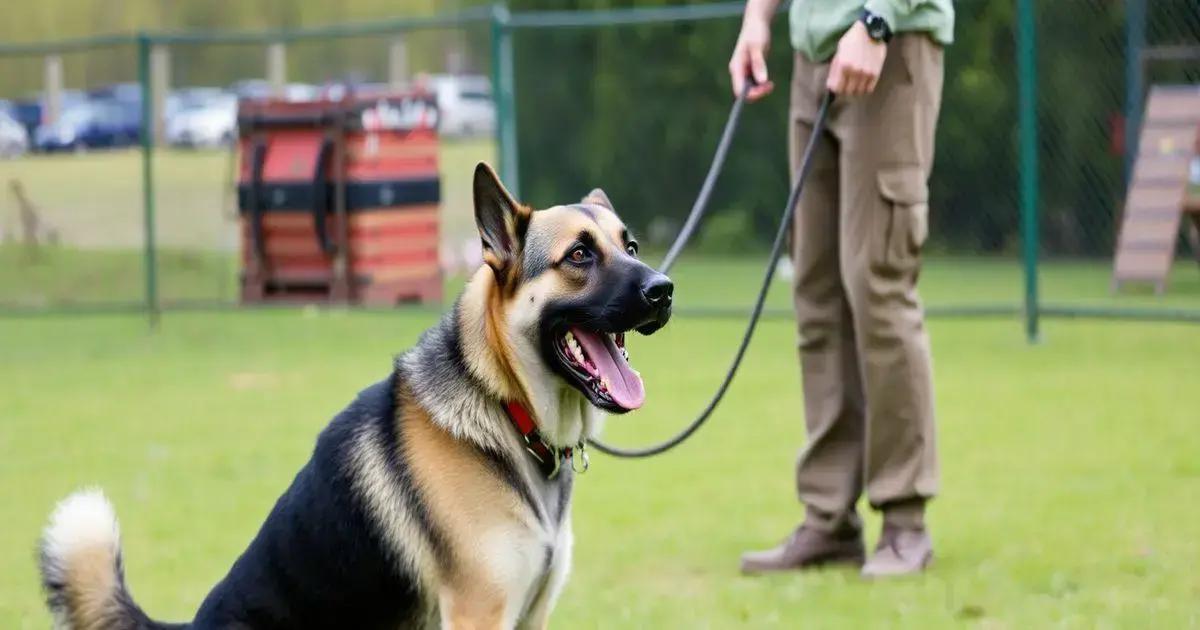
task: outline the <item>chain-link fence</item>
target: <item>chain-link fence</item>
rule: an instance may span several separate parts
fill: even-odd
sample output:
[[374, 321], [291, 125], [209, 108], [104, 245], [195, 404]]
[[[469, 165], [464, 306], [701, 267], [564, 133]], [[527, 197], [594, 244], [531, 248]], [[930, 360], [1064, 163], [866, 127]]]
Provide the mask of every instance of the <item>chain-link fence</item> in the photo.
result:
[[[0, 99], [45, 101], [47, 84], [62, 85], [55, 107], [64, 115], [86, 90], [137, 83], [136, 93], [166, 90], [153, 117], [155, 145], [144, 150], [47, 150], [1, 164], [8, 187], [4, 199], [0, 306], [11, 307], [236, 304], [239, 269], [235, 156], [220, 136], [207, 148], [180, 148], [171, 136], [175, 111], [213, 87], [248, 95], [268, 84], [302, 99], [337, 85], [396, 86], [420, 74], [491, 75], [497, 133], [443, 139], [442, 259], [457, 270], [469, 262], [473, 239], [468, 179], [475, 159], [496, 159], [510, 184], [535, 206], [574, 200], [594, 186], [604, 187], [653, 254], [670, 241], [694, 198], [732, 101], [725, 67], [740, 24], [741, 2], [564, 12], [560, 2], [514, 0], [510, 7], [484, 7], [442, 17], [265, 33], [178, 33], [29, 47], [0, 46]], [[1152, 121], [1156, 87], [1200, 85], [1200, 6], [1193, 0], [1069, 0], [1053, 3], [958, 1], [955, 43], [946, 53], [946, 77], [931, 190], [931, 233], [922, 287], [928, 309], [942, 313], [1113, 315], [1200, 319], [1200, 274], [1192, 257], [1200, 242], [1187, 236], [1200, 205], [1153, 203], [1153, 219], [1169, 227], [1168, 283], [1116, 282], [1121, 247], [1140, 255], [1149, 247], [1136, 226], [1122, 231], [1127, 206], [1143, 198], [1128, 181], [1168, 188], [1200, 173], [1163, 167], [1136, 180], [1142, 124], [1158, 149], [1191, 160], [1194, 150], [1160, 130], [1189, 125], [1187, 116]], [[778, 93], [746, 110], [709, 217], [692, 249], [676, 269], [681, 308], [745, 311], [787, 188], [785, 119], [791, 62], [785, 20], [779, 19], [769, 62]], [[771, 304], [785, 311], [787, 284], [781, 282]], [[32, 216], [39, 246], [25, 246]], [[143, 166], [148, 165], [150, 198], [143, 195]], [[35, 129], [34, 145], [54, 134]]]
[[[1191, 218], [1181, 194], [1192, 177], [1187, 162], [1199, 148], [1200, 120], [1200, 6], [1193, 0], [1158, 0], [1117, 3], [1103, 0], [1074, 0], [1038, 4], [1038, 127], [1040, 155], [1040, 228], [1042, 308], [1049, 312], [1115, 314], [1183, 315], [1200, 309], [1200, 241], [1189, 239]], [[1192, 119], [1171, 113], [1165, 120], [1146, 107], [1161, 88], [1193, 90]], [[1180, 159], [1163, 169], [1156, 155], [1164, 124], [1171, 128]], [[1154, 269], [1125, 269], [1120, 256], [1140, 257], [1152, 252], [1165, 262]], [[1154, 222], [1167, 228], [1153, 231], [1155, 239], [1141, 229], [1139, 213], [1154, 212]], [[1155, 197], [1151, 209], [1143, 192]]]
[[237, 103], [241, 101], [271, 98], [297, 102], [340, 98], [342, 94], [381, 95], [418, 88], [451, 98], [484, 102], [489, 110], [456, 117], [442, 133], [438, 147], [442, 183], [440, 236], [446, 266], [460, 273], [471, 248], [464, 245], [474, 233], [469, 181], [475, 161], [495, 161], [494, 118], [486, 80], [492, 72], [492, 10], [484, 8], [447, 15], [264, 33], [214, 32], [148, 33], [58, 43], [0, 46], [0, 110], [23, 125], [24, 147], [13, 146], [0, 162], [0, 178], [6, 186], [0, 198], [0, 307], [8, 312], [126, 310], [232, 306], [239, 303], [243, 250], [238, 196]]

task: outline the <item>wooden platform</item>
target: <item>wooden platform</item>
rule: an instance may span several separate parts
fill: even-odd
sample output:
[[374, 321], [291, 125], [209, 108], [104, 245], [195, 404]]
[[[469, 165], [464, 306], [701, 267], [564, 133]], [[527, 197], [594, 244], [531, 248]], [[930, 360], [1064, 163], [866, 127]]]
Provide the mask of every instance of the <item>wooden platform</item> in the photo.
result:
[[1130, 187], [1128, 192], [1114, 259], [1113, 288], [1118, 291], [1123, 284], [1133, 282], [1152, 283], [1159, 294], [1165, 290], [1170, 270], [1175, 257], [1179, 231], [1186, 221], [1200, 227], [1200, 200], [1190, 194], [1189, 169], [1200, 144], [1200, 86], [1156, 86], [1151, 89], [1141, 131], [1138, 154]]

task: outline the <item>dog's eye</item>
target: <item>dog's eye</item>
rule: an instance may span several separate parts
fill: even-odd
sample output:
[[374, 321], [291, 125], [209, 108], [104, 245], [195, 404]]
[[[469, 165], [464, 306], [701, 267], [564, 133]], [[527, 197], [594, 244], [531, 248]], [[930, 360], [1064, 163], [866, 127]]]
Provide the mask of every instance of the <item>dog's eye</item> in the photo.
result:
[[585, 246], [581, 245], [577, 245], [568, 253], [568, 258], [572, 263], [581, 264], [588, 262], [591, 258], [591, 254]]
[[626, 245], [626, 251], [631, 257], [636, 257], [638, 253], [638, 244], [632, 241]]

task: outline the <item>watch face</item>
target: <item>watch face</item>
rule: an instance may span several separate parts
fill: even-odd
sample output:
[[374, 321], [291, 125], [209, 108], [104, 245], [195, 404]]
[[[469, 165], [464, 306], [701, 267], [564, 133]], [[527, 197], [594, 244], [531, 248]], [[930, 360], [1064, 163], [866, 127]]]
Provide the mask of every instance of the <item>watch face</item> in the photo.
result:
[[876, 41], [887, 41], [890, 35], [889, 28], [886, 22], [882, 17], [869, 12], [864, 11], [863, 21], [869, 36]]
[[872, 15], [867, 20], [867, 26], [869, 35], [873, 38], [877, 40], [884, 38], [886, 36], [887, 26], [881, 17]]

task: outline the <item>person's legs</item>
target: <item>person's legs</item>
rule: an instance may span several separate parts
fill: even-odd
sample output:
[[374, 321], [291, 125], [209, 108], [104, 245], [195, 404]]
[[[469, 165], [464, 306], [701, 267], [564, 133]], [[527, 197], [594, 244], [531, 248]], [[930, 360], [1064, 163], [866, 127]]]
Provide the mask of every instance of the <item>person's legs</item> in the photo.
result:
[[[798, 343], [802, 373], [808, 446], [798, 459], [796, 471], [797, 492], [807, 511], [804, 525], [780, 546], [767, 551], [744, 554], [742, 562], [743, 571], [756, 572], [791, 569], [833, 562], [863, 562], [860, 521], [854, 507], [862, 489], [863, 443], [863, 397], [850, 310], [842, 285], [839, 256], [839, 174], [837, 141], [826, 132], [816, 146], [811, 170], [797, 208], [790, 251], [795, 269], [794, 299], [798, 322]], [[813, 121], [823, 88], [827, 66], [812, 63], [797, 54], [792, 87], [792, 109], [789, 122], [790, 163], [793, 175], [799, 170], [801, 156], [813, 132]]]
[[[928, 540], [923, 531], [924, 502], [936, 493], [938, 482], [929, 340], [924, 326], [923, 309], [915, 287], [920, 270], [920, 252], [928, 230], [927, 180], [932, 165], [934, 134], [942, 85], [942, 49], [922, 34], [896, 36], [891, 44], [876, 92], [846, 101], [833, 129], [841, 141], [841, 268], [854, 323], [866, 395], [865, 480], [869, 503], [884, 512], [886, 544], [896, 541], [895, 531], [920, 531], [919, 566], [906, 568], [916, 571], [929, 559]], [[874, 573], [870, 562], [865, 572]]]
[[[837, 141], [827, 132], [815, 148], [812, 168], [798, 206], [794, 223], [792, 259], [795, 270], [793, 294], [798, 326], [798, 350], [801, 367], [807, 444], [796, 464], [797, 494], [806, 508], [806, 523], [830, 533], [857, 533], [862, 526], [854, 507], [861, 493], [864, 449], [864, 404], [852, 317], [841, 279], [839, 256], [839, 174]], [[798, 157], [813, 134], [810, 120], [794, 119], [792, 135], [793, 174], [798, 168]]]

